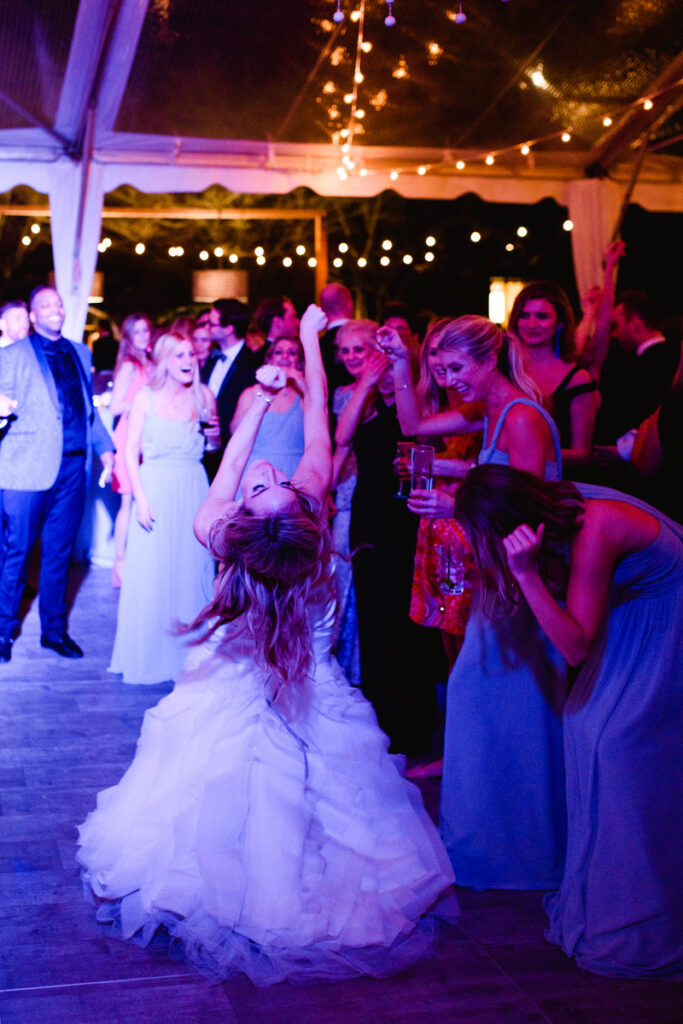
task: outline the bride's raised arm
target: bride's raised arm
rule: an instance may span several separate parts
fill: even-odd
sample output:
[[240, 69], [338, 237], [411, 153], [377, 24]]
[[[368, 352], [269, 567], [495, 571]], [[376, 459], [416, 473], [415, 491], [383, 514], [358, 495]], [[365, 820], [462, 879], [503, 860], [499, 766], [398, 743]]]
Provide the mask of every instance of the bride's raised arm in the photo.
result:
[[226, 514], [228, 503], [234, 500], [247, 462], [250, 455], [263, 418], [275, 395], [286, 383], [286, 376], [279, 368], [272, 366], [262, 366], [257, 373], [258, 384], [252, 401], [229, 441], [224, 453], [219, 470], [211, 486], [206, 499], [198, 511], [194, 521], [195, 536], [206, 547], [212, 525]]
[[322, 502], [326, 499], [331, 482], [332, 462], [329, 422], [327, 381], [321, 356], [318, 336], [327, 324], [327, 317], [319, 307], [312, 303], [301, 317], [300, 336], [305, 356], [305, 391], [303, 403], [304, 431], [304, 453], [293, 476], [293, 482], [300, 490]]

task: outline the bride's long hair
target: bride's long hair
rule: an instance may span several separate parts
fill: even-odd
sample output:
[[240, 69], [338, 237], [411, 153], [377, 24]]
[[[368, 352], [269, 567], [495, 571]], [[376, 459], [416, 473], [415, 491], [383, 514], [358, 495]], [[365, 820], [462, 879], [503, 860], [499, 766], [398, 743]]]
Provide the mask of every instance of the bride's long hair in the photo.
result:
[[311, 652], [311, 630], [307, 610], [313, 589], [329, 574], [330, 550], [329, 532], [322, 518], [314, 511], [305, 495], [295, 491], [297, 504], [271, 516], [260, 516], [242, 507], [235, 514], [215, 522], [210, 530], [209, 547], [220, 566], [215, 584], [213, 600], [197, 617], [188, 629], [202, 630], [198, 642], [213, 634], [221, 626], [234, 623], [237, 631], [230, 630], [228, 640], [246, 634], [254, 639], [256, 662], [274, 678], [278, 686], [303, 677], [309, 672]]

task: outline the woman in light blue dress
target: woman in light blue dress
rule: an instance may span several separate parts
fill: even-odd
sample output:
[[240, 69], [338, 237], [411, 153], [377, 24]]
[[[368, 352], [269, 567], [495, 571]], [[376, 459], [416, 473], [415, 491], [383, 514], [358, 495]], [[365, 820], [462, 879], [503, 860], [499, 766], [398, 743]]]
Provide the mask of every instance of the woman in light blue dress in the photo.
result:
[[[272, 398], [262, 421], [250, 455], [245, 470], [255, 462], [265, 458], [288, 477], [293, 475], [303, 455], [304, 445], [302, 396], [304, 384], [303, 379], [303, 350], [299, 341], [283, 338], [271, 343], [264, 362], [285, 369], [288, 378], [286, 386]], [[231, 427], [233, 433], [256, 398], [259, 385], [252, 385], [244, 390], [238, 400]]]
[[489, 574], [504, 606], [514, 606], [523, 600], [559, 653], [580, 671], [564, 709], [568, 815], [567, 864], [559, 891], [545, 898], [550, 920], [549, 938], [588, 971], [622, 977], [671, 977], [683, 981], [683, 903], [681, 888], [683, 833], [678, 823], [683, 796], [683, 528], [636, 498], [591, 485], [543, 484], [531, 476], [500, 466], [484, 466], [469, 474], [456, 497], [456, 515], [475, 542], [480, 569]]
[[191, 341], [171, 332], [159, 338], [155, 346], [155, 374], [150, 386], [140, 389], [131, 406], [125, 455], [134, 498], [110, 671], [122, 674], [124, 683], [154, 684], [178, 678], [186, 652], [186, 640], [175, 631], [177, 624], [191, 622], [211, 596], [214, 562], [193, 534], [193, 518], [208, 493], [208, 481], [201, 460], [206, 440], [200, 429], [200, 421], [212, 423], [206, 432], [217, 431], [215, 400], [210, 391], [199, 383], [196, 358]]
[[[441, 829], [459, 885], [474, 888], [546, 889], [558, 884], [562, 874], [566, 833], [561, 714], [567, 688], [566, 663], [543, 637], [529, 610], [520, 604], [513, 616], [487, 615], [494, 596], [477, 587], [462, 647], [448, 680], [441, 807]], [[528, 397], [537, 393], [523, 370], [517, 342], [484, 317], [466, 316], [452, 321], [440, 335], [439, 356], [443, 386], [457, 390], [465, 404], [457, 410], [421, 416], [411, 382], [408, 363], [391, 337], [388, 352], [393, 361], [398, 408], [404, 432], [437, 437], [483, 429], [485, 442], [477, 462], [506, 463], [542, 479], [557, 479], [561, 474], [559, 442], [554, 422], [538, 402]], [[453, 516], [453, 497], [441, 491], [412, 491], [408, 507], [420, 515]], [[463, 475], [473, 467], [464, 463]]]

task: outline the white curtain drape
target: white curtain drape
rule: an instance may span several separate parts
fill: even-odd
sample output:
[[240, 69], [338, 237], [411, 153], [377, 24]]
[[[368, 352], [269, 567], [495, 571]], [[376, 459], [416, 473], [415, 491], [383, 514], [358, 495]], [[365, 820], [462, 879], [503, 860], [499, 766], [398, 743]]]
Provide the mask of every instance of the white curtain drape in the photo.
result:
[[605, 250], [610, 241], [621, 207], [624, 192], [623, 187], [606, 180], [594, 178], [569, 182], [566, 189], [566, 202], [570, 218], [573, 222], [572, 247], [575, 275], [579, 296], [583, 296], [591, 286], [601, 284], [603, 279], [602, 261]]
[[[54, 268], [57, 288], [63, 300], [66, 312], [63, 335], [71, 340], [81, 341], [86, 321], [89, 296], [97, 261], [103, 202], [103, 181], [102, 166], [91, 162], [89, 169], [81, 163], [75, 163], [65, 158], [52, 165], [49, 174], [49, 195]], [[82, 219], [79, 225], [79, 212], [83, 187], [85, 186]]]

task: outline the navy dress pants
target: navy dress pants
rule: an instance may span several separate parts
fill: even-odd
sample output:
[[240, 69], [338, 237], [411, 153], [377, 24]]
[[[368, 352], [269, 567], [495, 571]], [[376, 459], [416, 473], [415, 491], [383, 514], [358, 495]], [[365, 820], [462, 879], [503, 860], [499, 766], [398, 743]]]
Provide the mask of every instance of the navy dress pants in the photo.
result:
[[39, 610], [42, 636], [52, 640], [59, 640], [67, 629], [66, 593], [71, 553], [84, 510], [86, 488], [85, 455], [70, 455], [63, 457], [58, 475], [51, 489], [44, 491], [3, 490], [2, 495], [2, 523], [0, 557], [0, 642], [13, 638], [19, 623], [19, 606], [25, 585], [30, 553], [39, 534], [42, 548], [39, 584]]

